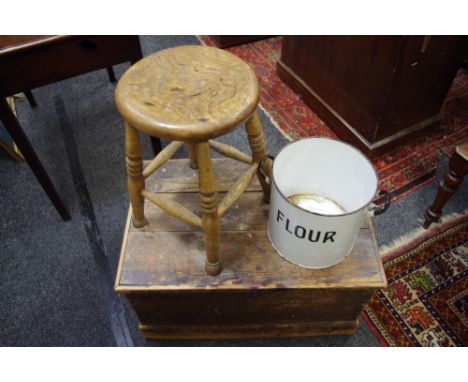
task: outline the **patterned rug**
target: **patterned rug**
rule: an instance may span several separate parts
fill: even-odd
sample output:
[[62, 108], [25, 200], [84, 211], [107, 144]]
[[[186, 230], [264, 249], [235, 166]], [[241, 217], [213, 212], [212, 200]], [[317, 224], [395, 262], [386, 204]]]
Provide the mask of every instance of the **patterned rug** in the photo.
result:
[[466, 214], [457, 221], [453, 221], [444, 227], [437, 227], [438, 232], [434, 237], [432, 232], [428, 232], [422, 240], [414, 241], [405, 247], [388, 254], [384, 259], [384, 267], [388, 282], [388, 289], [377, 292], [366, 306], [362, 315], [366, 322], [383, 346], [468, 346], [468, 218]]
[[[468, 71], [460, 70], [449, 92], [442, 110], [442, 119], [438, 126], [422, 137], [378, 157], [374, 161], [379, 174], [381, 188], [392, 193], [392, 199], [395, 200], [411, 192], [432, 181], [439, 163], [440, 154], [444, 152], [451, 156], [455, 146], [463, 141], [468, 135]], [[338, 137], [303, 101], [300, 96], [292, 91], [276, 74], [276, 63], [281, 53], [281, 37], [276, 37], [226, 49], [249, 63], [255, 70], [260, 82], [260, 105], [270, 116], [279, 129], [293, 141], [304, 137], [315, 136]], [[207, 45], [214, 45], [210, 38], [206, 36], [200, 36], [201, 41]]]

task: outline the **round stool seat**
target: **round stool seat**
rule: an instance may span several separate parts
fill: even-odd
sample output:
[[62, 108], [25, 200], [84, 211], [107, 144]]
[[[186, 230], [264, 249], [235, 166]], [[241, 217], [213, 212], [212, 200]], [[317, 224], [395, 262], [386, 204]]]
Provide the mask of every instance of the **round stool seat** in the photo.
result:
[[153, 136], [174, 140], [191, 142], [202, 141], [225, 134], [247, 119], [256, 108], [259, 96], [257, 77], [249, 65], [234, 55], [217, 48], [202, 46], [180, 46], [157, 52], [144, 58], [128, 69], [118, 82], [115, 96], [117, 108], [124, 119], [134, 127]]

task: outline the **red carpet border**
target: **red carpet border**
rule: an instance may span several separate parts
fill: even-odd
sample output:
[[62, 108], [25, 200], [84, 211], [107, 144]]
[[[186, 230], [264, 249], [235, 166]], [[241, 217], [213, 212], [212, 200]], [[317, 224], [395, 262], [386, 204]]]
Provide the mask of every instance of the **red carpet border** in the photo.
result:
[[407, 245], [391, 255], [383, 264], [388, 281], [388, 289], [378, 291], [366, 306], [362, 315], [366, 322], [383, 346], [468, 346], [468, 218], [465, 214], [456, 225], [449, 223], [438, 234], [423, 241], [415, 240], [413, 248]]
[[[452, 85], [442, 110], [442, 119], [438, 126], [430, 130], [426, 135], [376, 158], [374, 162], [379, 174], [380, 182], [380, 188], [391, 192], [393, 201], [415, 190], [433, 180], [435, 175], [435, 169], [439, 166], [440, 153], [452, 154], [455, 146], [465, 140], [468, 135], [468, 71], [460, 70]], [[337, 138], [336, 134], [303, 102], [300, 96], [291, 90], [276, 74], [276, 63], [281, 53], [281, 37], [267, 39], [226, 49], [247, 62], [253, 67], [259, 79], [260, 85], [260, 104], [269, 114], [279, 129], [293, 140], [311, 136], [321, 136]], [[201, 36], [201, 41], [207, 45], [214, 45], [211, 39], [207, 36]]]

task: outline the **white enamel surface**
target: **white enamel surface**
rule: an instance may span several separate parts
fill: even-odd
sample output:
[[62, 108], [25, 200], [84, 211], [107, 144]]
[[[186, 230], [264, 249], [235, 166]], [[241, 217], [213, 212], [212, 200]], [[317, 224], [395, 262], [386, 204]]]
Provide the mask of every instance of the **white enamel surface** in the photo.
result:
[[347, 212], [352, 212], [365, 206], [371, 201], [376, 192], [378, 180], [374, 169], [367, 158], [356, 149], [347, 144], [332, 139], [322, 138], [310, 138], [295, 142], [285, 147], [275, 159], [273, 169], [273, 178], [279, 189], [285, 197], [300, 193], [313, 193], [330, 198], [346, 209]]
[[[338, 141], [322, 138], [311, 138], [292, 143], [280, 152], [274, 162], [268, 225], [268, 234], [273, 246], [281, 256], [295, 264], [309, 268], [322, 268], [336, 264], [351, 252], [369, 204], [376, 192], [378, 180], [373, 167], [363, 155], [355, 149]], [[296, 206], [285, 198], [298, 193], [312, 193], [325, 196], [334, 200], [347, 210], [346, 214], [328, 216], [308, 212]]]

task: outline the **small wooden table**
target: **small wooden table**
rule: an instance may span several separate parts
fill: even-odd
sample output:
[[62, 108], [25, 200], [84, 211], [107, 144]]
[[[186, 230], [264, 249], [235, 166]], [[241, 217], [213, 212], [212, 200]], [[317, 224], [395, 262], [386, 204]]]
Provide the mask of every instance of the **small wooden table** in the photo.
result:
[[[298, 267], [281, 258], [271, 246], [266, 233], [268, 206], [263, 201], [260, 186], [256, 178], [221, 220], [221, 254], [225, 267], [220, 275], [213, 277], [204, 272], [205, 253], [202, 231], [170, 216], [149, 202], [145, 200], [146, 217], [149, 224], [136, 230], [130, 222], [131, 210], [126, 225], [115, 286], [116, 291], [126, 296], [139, 317], [141, 330], [146, 337], [157, 339], [270, 337], [351, 334], [357, 329], [359, 312], [375, 291], [386, 286], [386, 280], [375, 242], [372, 225], [362, 228], [352, 253], [340, 264], [326, 269], [314, 270]], [[147, 183], [147, 189], [183, 204], [196, 212], [200, 213], [197, 172], [189, 167], [189, 160], [181, 159], [168, 161]], [[227, 159], [213, 159], [220, 199], [232, 185], [232, 181], [246, 169], [249, 165]]]
[[[0, 119], [17, 145], [34, 174], [49, 198], [63, 219], [69, 221], [70, 215], [46, 171], [18, 121], [6, 101], [6, 97], [98, 69], [107, 68], [111, 79], [115, 79], [110, 68], [114, 65], [129, 61], [133, 64], [142, 57], [138, 36], [0, 36]], [[152, 144], [156, 151], [160, 151], [160, 142], [155, 140]]]

